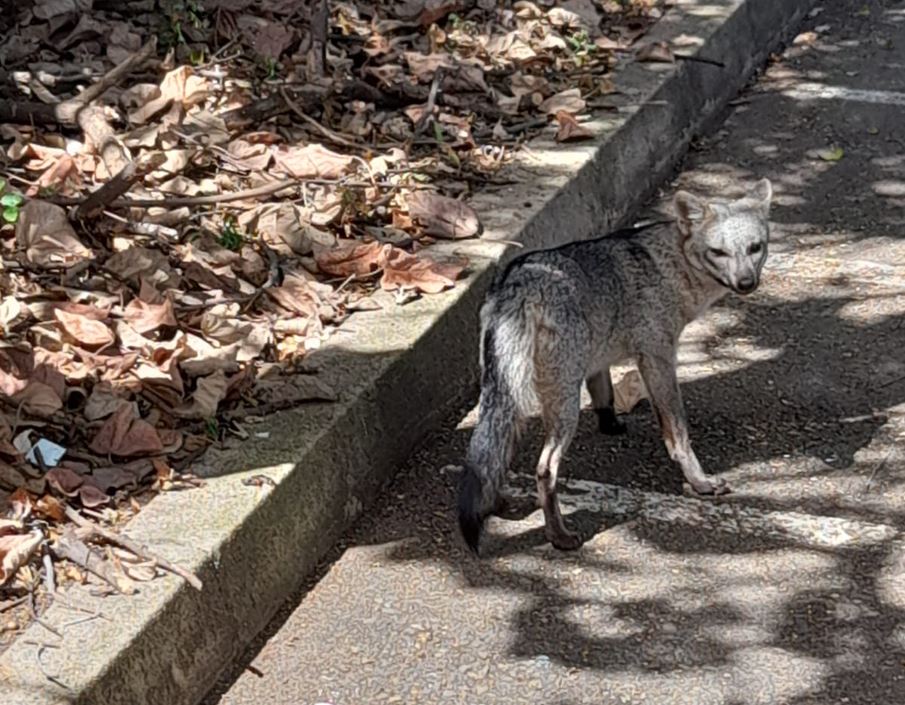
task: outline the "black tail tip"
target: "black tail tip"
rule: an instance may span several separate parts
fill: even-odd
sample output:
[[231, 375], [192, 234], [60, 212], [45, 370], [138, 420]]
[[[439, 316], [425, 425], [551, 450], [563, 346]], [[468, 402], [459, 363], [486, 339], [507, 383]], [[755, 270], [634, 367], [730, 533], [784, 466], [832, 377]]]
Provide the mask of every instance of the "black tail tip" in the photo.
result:
[[466, 466], [460, 481], [459, 490], [458, 514], [460, 529], [465, 542], [475, 555], [479, 555], [479, 544], [483, 528], [484, 518], [480, 511], [482, 492], [482, 487], [480, 479], [474, 469]]

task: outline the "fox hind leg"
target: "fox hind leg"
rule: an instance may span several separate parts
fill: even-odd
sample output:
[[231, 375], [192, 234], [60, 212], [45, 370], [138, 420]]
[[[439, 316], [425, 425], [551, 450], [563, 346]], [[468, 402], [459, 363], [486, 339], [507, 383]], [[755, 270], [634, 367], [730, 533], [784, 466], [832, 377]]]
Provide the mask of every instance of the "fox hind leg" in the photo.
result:
[[544, 512], [546, 538], [559, 550], [575, 550], [582, 544], [582, 540], [566, 528], [561, 512], [556, 487], [560, 466], [574, 436], [579, 419], [583, 370], [588, 339], [577, 322], [570, 322], [568, 328], [573, 334], [569, 344], [564, 344], [563, 336], [555, 336], [551, 330], [540, 336], [535, 362], [535, 381], [546, 438], [537, 466], [536, 477], [539, 502]]

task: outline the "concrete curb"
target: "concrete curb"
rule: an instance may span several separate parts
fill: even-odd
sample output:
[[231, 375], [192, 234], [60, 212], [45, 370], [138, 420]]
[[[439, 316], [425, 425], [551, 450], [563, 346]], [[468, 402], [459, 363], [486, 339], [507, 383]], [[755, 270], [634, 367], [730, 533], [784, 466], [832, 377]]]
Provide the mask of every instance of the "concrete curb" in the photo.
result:
[[[342, 392], [337, 403], [310, 405], [269, 417], [244, 446], [211, 453], [206, 460], [216, 468], [204, 489], [159, 496], [129, 526], [129, 535], [197, 571], [206, 584], [199, 593], [171, 576], [143, 584], [141, 597], [96, 599], [84, 588], [72, 588], [43, 618], [63, 635], [62, 641], [36, 623], [0, 657], [0, 701], [7, 705], [64, 703], [192, 705], [202, 699], [221, 671], [260, 630], [425, 434], [434, 429], [464, 394], [474, 392], [477, 366], [477, 309], [497, 261], [512, 249], [494, 240], [520, 241], [528, 250], [586, 237], [621, 224], [671, 170], [695, 133], [731, 99], [814, 3], [810, 0], [680, 0], [653, 30], [651, 39], [688, 42], [682, 51], [724, 61], [724, 69], [698, 62], [625, 65], [615, 78], [630, 106], [594, 123], [601, 136], [590, 145], [573, 148], [538, 139], [520, 165], [526, 183], [480, 194], [473, 202], [486, 224], [483, 240], [443, 246], [470, 256], [472, 276], [449, 293], [419, 301], [400, 311], [357, 313], [329, 347], [312, 359], [322, 380]], [[250, 487], [241, 481], [254, 474], [268, 475], [276, 486]], [[99, 613], [88, 621], [72, 605]]]

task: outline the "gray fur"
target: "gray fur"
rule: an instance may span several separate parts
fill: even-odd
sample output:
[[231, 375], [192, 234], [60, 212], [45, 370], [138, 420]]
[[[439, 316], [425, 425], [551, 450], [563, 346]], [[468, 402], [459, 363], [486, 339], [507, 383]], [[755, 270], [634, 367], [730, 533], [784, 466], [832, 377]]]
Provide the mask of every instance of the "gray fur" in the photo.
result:
[[481, 311], [482, 380], [479, 419], [470, 441], [459, 497], [459, 515], [463, 536], [476, 551], [484, 518], [497, 509], [504, 495], [504, 479], [525, 419], [539, 410], [547, 438], [537, 466], [538, 500], [544, 511], [547, 538], [559, 549], [577, 548], [582, 541], [564, 526], [556, 494], [556, 477], [578, 422], [581, 384], [586, 382], [603, 431], [617, 433], [623, 429], [614, 415], [610, 365], [634, 357], [643, 377], [668, 450], [695, 492], [717, 495], [729, 491], [725, 483], [704, 473], [691, 447], [676, 372], [677, 343], [683, 328], [731, 290], [744, 295], [756, 290], [767, 253], [771, 184], [764, 178], [745, 198], [727, 203], [708, 202], [680, 190], [673, 198], [677, 220], [518, 256], [494, 282]]

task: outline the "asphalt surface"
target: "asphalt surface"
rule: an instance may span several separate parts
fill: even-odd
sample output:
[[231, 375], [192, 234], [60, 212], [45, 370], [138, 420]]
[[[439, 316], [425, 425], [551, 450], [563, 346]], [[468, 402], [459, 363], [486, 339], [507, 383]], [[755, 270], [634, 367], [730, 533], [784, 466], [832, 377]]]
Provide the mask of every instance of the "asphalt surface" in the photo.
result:
[[[727, 300], [687, 332], [679, 360], [693, 444], [706, 471], [724, 475], [735, 492], [713, 501], [684, 496], [679, 471], [671, 465], [645, 404], [628, 416], [629, 434], [617, 438], [598, 435], [594, 414], [587, 409], [563, 469], [566, 521], [588, 540], [579, 552], [561, 553], [544, 542], [539, 511], [518, 520], [491, 519], [481, 560], [467, 554], [457, 534], [453, 515], [455, 480], [475, 415], [467, 409], [411, 458], [363, 521], [341, 543], [308, 586], [286, 605], [257, 645], [240, 657], [206, 702], [228, 704], [507, 703], [627, 703], [721, 705], [857, 703], [887, 705], [905, 704], [905, 80], [905, 3], [838, 0], [807, 20], [803, 37], [736, 101], [724, 124], [695, 145], [675, 186], [728, 197], [765, 175], [774, 183], [773, 239], [761, 289], [749, 298]], [[541, 435], [535, 425], [514, 466], [516, 484], [529, 494]]]

